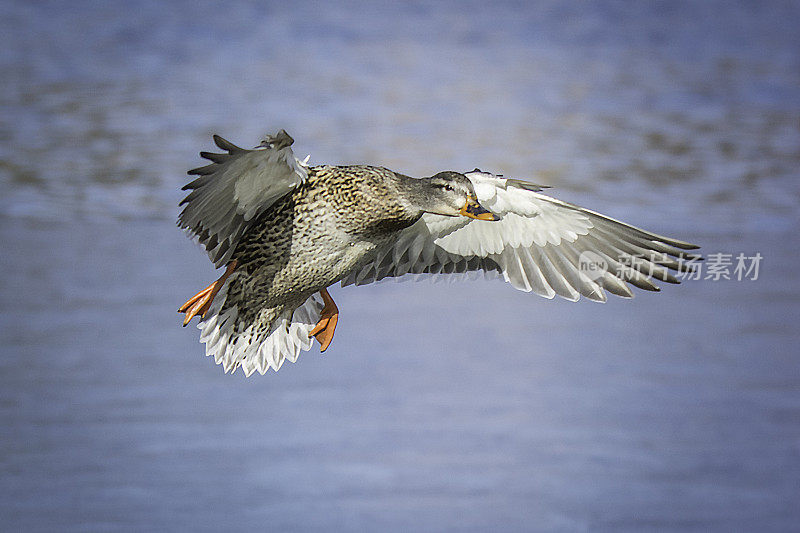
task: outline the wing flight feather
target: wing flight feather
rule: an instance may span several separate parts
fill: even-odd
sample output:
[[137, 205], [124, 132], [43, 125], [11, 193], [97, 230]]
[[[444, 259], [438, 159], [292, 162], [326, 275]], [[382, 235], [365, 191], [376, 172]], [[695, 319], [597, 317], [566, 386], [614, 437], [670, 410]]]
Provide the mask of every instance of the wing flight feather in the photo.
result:
[[213, 136], [215, 144], [228, 153], [200, 152], [201, 157], [210, 160], [211, 164], [190, 170], [188, 174], [200, 176], [182, 188], [191, 191], [179, 205], [185, 205], [178, 219], [178, 225], [198, 238], [217, 268], [227, 263], [241, 238], [257, 217], [281, 198], [292, 191], [307, 178], [307, 171], [303, 164], [296, 159], [291, 149], [293, 139], [283, 130], [267, 137], [257, 149], [244, 149], [217, 135]]
[[[466, 174], [472, 182], [481, 205], [499, 217], [499, 222], [426, 214], [417, 223], [403, 231], [395, 242], [378, 252], [374, 259], [343, 280], [342, 285], [361, 285], [408, 274], [433, 274], [481, 271], [491, 274], [500, 273], [504, 279], [517, 289], [550, 298], [556, 295], [569, 300], [578, 300], [581, 296], [600, 302], [606, 301], [606, 292], [623, 297], [634, 296], [628, 284], [650, 291], [660, 290], [653, 279], [675, 284], [680, 282], [671, 271], [685, 272], [691, 269], [688, 261], [699, 260], [699, 256], [685, 251], [698, 248], [690, 243], [652, 233], [578, 206], [541, 194], [543, 187], [518, 180], [505, 179], [477, 170]], [[589, 271], [581, 265], [585, 257], [601, 261], [605, 268]]]

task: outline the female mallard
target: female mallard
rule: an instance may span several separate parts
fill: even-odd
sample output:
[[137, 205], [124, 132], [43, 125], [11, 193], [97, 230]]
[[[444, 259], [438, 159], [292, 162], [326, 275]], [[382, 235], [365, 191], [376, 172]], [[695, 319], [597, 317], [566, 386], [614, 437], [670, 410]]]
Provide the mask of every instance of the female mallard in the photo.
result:
[[283, 129], [252, 150], [242, 149], [216, 135], [214, 141], [226, 154], [200, 152], [211, 164], [188, 172], [200, 176], [183, 188], [193, 190], [183, 201], [178, 224], [200, 239], [216, 267], [227, 266], [223, 276], [181, 306], [185, 325], [196, 315], [201, 315], [201, 341], [227, 373], [241, 366], [245, 374], [279, 369], [285, 359], [295, 362], [301, 350], [309, 350], [314, 336], [325, 351], [332, 340], [339, 312], [325, 288], [337, 282], [359, 285], [406, 274], [449, 274], [476, 271], [499, 274], [516, 288], [551, 298], [556, 294], [575, 302], [581, 295], [596, 301], [606, 301], [605, 291], [624, 297], [634, 296], [626, 282], [646, 290], [659, 290], [651, 279], [679, 283], [669, 270], [687, 271], [685, 261], [699, 258], [681, 250], [696, 249], [695, 245], [651, 233], [539, 193], [541, 186], [476, 170], [466, 173], [442, 172], [428, 178], [415, 179], [378, 166], [308, 166], [296, 159], [291, 149], [293, 140]]

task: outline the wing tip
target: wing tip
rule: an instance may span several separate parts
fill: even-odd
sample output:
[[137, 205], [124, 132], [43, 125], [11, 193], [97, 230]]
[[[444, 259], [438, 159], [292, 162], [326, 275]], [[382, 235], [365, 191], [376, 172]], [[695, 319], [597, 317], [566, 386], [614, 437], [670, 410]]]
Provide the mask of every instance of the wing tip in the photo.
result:
[[200, 157], [211, 161], [214, 163], [223, 163], [229, 159], [230, 154], [223, 154], [211, 152], [201, 151], [199, 153]]
[[702, 246], [683, 241], [677, 239], [669, 238], [665, 238], [661, 241], [668, 244], [681, 249], [686, 250], [697, 250]]
[[275, 134], [266, 135], [260, 145], [279, 150], [293, 145], [294, 139], [287, 133], [285, 129], [281, 129]]
[[213, 134], [212, 138], [214, 142], [219, 148], [227, 151], [231, 154], [245, 151], [244, 149], [236, 145], [224, 138], [217, 134]]

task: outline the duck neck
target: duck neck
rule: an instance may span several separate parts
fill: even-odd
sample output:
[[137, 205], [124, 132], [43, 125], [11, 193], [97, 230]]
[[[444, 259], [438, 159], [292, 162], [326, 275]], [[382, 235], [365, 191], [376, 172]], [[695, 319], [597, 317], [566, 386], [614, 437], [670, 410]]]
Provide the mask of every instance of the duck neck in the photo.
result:
[[430, 195], [427, 190], [426, 183], [427, 178], [415, 178], [397, 173], [397, 179], [395, 183], [398, 192], [397, 197], [403, 210], [413, 217], [417, 219], [421, 217], [430, 201]]

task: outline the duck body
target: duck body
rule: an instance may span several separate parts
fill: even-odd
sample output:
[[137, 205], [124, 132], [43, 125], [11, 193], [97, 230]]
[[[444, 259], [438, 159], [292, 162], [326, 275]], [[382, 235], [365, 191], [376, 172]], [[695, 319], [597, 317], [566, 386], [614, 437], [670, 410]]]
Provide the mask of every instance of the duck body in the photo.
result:
[[633, 298], [630, 286], [652, 291], [660, 290], [653, 280], [680, 283], [670, 271], [686, 273], [700, 256], [685, 252], [698, 246], [652, 233], [540, 193], [544, 186], [476, 170], [463, 173], [448, 171], [417, 179], [378, 166], [308, 166], [294, 157], [291, 138], [283, 129], [249, 151], [214, 135], [214, 142], [227, 153], [200, 153], [212, 163], [188, 172], [198, 177], [183, 188], [190, 190], [177, 223], [202, 243], [214, 265], [227, 268], [220, 278], [187, 301], [178, 311], [185, 313], [184, 325], [200, 314], [201, 339], [209, 355], [228, 372], [241, 367], [245, 375], [279, 369], [286, 360], [294, 362], [302, 350], [309, 350], [315, 337], [324, 352], [330, 346], [339, 313], [326, 288], [334, 284], [360, 285], [411, 274], [419, 277], [479, 273], [501, 277], [518, 290], [576, 301], [581, 297], [604, 303], [607, 294]]
[[307, 180], [260, 215], [251, 228], [242, 238], [231, 257], [237, 264], [236, 272], [231, 275], [227, 299], [222, 311], [237, 305], [241, 318], [247, 322], [258, 320], [265, 323], [265, 327], [286, 309], [294, 310], [314, 294], [339, 281], [370, 259], [376, 250], [390, 242], [398, 232], [412, 225], [421, 218], [422, 212], [401, 201], [399, 182], [413, 179], [380, 167], [359, 166], [318, 166], [309, 168]]

